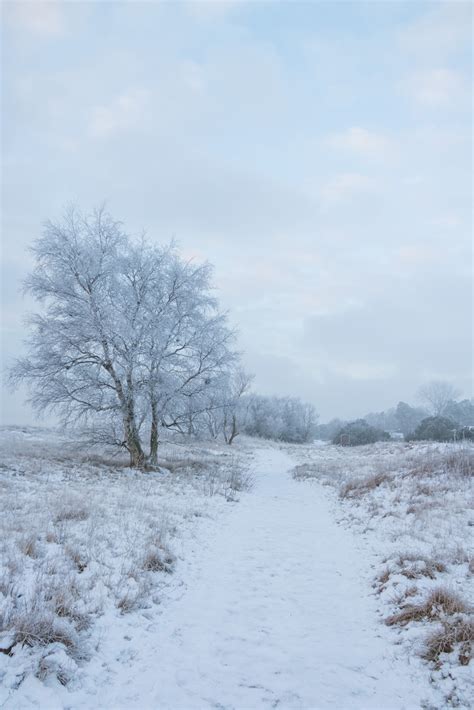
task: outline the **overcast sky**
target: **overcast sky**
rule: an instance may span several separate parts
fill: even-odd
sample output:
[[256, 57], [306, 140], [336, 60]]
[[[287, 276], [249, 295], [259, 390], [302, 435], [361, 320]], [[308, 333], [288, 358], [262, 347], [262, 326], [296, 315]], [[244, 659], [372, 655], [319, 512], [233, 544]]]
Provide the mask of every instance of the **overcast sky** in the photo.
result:
[[[2, 265], [3, 315], [2, 346], [5, 366], [21, 348], [24, 312], [31, 306], [20, 294], [21, 281], [31, 265], [26, 246], [40, 233], [42, 219], [58, 216], [64, 204], [73, 200], [86, 210], [106, 199], [109, 210], [134, 234], [145, 227], [151, 239], [163, 242], [175, 237], [185, 255], [212, 261], [221, 300], [239, 329], [246, 367], [256, 375], [255, 388], [264, 393], [295, 394], [313, 402], [324, 420], [335, 415], [351, 417], [413, 399], [419, 384], [432, 378], [450, 380], [469, 397], [472, 367], [471, 225], [471, 3], [458, 2], [293, 2], [113, 2], [3, 3], [3, 126]], [[3, 423], [36, 422], [20, 396], [3, 393]]]

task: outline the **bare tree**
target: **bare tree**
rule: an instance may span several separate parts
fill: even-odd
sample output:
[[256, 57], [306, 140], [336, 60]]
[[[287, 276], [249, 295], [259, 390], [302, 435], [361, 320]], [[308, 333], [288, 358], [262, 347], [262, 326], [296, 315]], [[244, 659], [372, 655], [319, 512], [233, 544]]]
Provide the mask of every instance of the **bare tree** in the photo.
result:
[[227, 444], [231, 445], [240, 432], [239, 425], [239, 417], [242, 413], [242, 398], [248, 391], [254, 378], [241, 368], [238, 368], [231, 376], [228, 381], [227, 386], [223, 391], [222, 422], [222, 428], [224, 439]]
[[445, 412], [450, 402], [457, 399], [461, 393], [451, 384], [445, 381], [434, 380], [421, 387], [418, 391], [418, 397], [430, 410], [434, 416], [442, 416]]

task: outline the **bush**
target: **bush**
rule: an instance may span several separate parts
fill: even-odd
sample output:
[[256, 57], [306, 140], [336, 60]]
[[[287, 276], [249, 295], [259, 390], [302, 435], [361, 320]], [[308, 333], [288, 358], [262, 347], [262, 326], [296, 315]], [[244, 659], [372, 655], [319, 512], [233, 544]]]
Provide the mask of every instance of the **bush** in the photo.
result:
[[456, 431], [456, 440], [469, 440], [474, 441], [474, 428], [472, 427], [464, 427]]
[[378, 441], [385, 441], [390, 439], [390, 433], [370, 426], [363, 418], [349, 423], [340, 429], [334, 437], [332, 443], [344, 446], [354, 446], [374, 443]]
[[454, 421], [449, 418], [438, 416], [424, 418], [412, 434], [406, 437], [409, 440], [418, 440], [446, 442], [454, 439], [456, 434], [457, 427]]

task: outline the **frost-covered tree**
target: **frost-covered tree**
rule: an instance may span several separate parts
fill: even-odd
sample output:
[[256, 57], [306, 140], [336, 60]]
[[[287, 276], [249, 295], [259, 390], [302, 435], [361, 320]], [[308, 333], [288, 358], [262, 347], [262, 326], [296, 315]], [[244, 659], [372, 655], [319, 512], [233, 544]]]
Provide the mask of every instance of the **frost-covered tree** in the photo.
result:
[[259, 395], [250, 395], [246, 402], [246, 415], [245, 430], [248, 434], [259, 437], [298, 443], [309, 441], [314, 438], [317, 421], [317, 415], [313, 405], [302, 402], [299, 398], [289, 397], [270, 397]]
[[[12, 383], [24, 381], [30, 386], [32, 404], [38, 411], [55, 409], [65, 421], [85, 421], [110, 430], [114, 440], [129, 450], [131, 466], [142, 467], [148, 462], [156, 465], [159, 426], [179, 428], [186, 418], [190, 402], [198, 400], [212, 378], [232, 370], [238, 359], [232, 348], [233, 336], [211, 293], [209, 265], [195, 266], [180, 259], [172, 245], [162, 248], [149, 245], [144, 239], [134, 244], [124, 232], [121, 225], [101, 208], [86, 216], [74, 208], [69, 208], [60, 222], [47, 222], [42, 235], [31, 248], [37, 263], [24, 288], [42, 305], [42, 310], [31, 317], [27, 356], [16, 363], [11, 372]], [[150, 434], [150, 451], [145, 453], [142, 433], [145, 429]]]
[[452, 400], [456, 400], [459, 395], [458, 391], [451, 383], [438, 380], [434, 380], [420, 387], [418, 391], [418, 397], [430, 410], [434, 416], [443, 416], [448, 405]]
[[363, 419], [360, 419], [347, 423], [334, 437], [331, 443], [343, 446], [356, 446], [363, 445], [380, 441], [385, 441], [390, 439], [390, 434], [384, 430], [378, 429], [370, 425]]
[[321, 440], [329, 441], [333, 439], [334, 437], [348, 422], [344, 420], [338, 418], [334, 418], [326, 423], [318, 424], [315, 428], [315, 437]]
[[426, 410], [418, 407], [413, 407], [404, 402], [400, 401], [397, 405], [395, 412], [396, 420], [396, 429], [406, 435], [413, 431], [427, 415]]
[[453, 400], [449, 402], [444, 411], [444, 415], [464, 427], [474, 426], [474, 400], [465, 399], [458, 402]]
[[226, 384], [222, 391], [222, 430], [225, 442], [230, 445], [239, 434], [241, 426], [245, 420], [245, 405], [243, 398], [246, 393], [249, 389], [253, 378], [241, 368], [237, 368], [227, 379]]
[[[232, 372], [238, 361], [236, 353], [232, 350], [234, 335], [227, 326], [225, 316], [218, 311], [217, 301], [211, 294], [211, 269], [209, 265], [194, 266], [181, 260], [174, 254], [169, 254], [165, 265], [160, 267], [156, 289], [152, 289], [147, 305], [147, 327], [143, 342], [144, 380], [146, 384], [146, 395], [150, 411], [150, 460], [156, 464], [159, 426], [190, 434], [194, 433], [195, 421], [208, 407], [207, 394], [214, 380], [220, 382]], [[157, 302], [156, 294], [159, 290], [160, 296]]]
[[396, 430], [397, 428], [396, 410], [393, 407], [385, 411], [368, 413], [364, 416], [364, 420], [371, 426], [377, 428], [385, 430]]
[[195, 414], [192, 425], [192, 433], [215, 439], [222, 437], [227, 444], [231, 445], [240, 432], [241, 428], [245, 421], [246, 411], [244, 395], [250, 387], [253, 377], [240, 367], [236, 367], [212, 378], [200, 398], [200, 406], [193, 406]]

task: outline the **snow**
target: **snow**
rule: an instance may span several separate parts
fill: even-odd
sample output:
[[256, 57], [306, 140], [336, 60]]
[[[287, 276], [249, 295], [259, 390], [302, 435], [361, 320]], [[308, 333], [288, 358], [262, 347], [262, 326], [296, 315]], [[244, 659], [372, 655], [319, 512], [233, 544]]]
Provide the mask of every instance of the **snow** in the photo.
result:
[[[78, 662], [67, 685], [60, 685], [53, 669], [69, 670], [61, 648], [50, 649], [51, 672], [40, 679], [29, 673], [18, 687], [5, 685], [16, 659], [0, 655], [0, 670], [6, 690], [0, 697], [4, 708], [147, 708], [199, 710], [206, 708], [244, 709], [269, 708], [392, 710], [445, 707], [442, 689], [431, 685], [425, 663], [393, 643], [392, 632], [383, 625], [379, 612], [380, 600], [372, 588], [377, 554], [381, 554], [383, 543], [358, 535], [351, 526], [338, 523], [337, 505], [331, 488], [294, 480], [292, 472], [299, 459], [316, 456], [331, 460], [334, 452], [319, 446], [301, 448], [241, 440], [233, 455], [251, 465], [255, 480], [253, 491], [239, 494], [239, 501], [227, 503], [223, 497], [199, 498], [196, 485], [178, 480], [178, 494], [167, 482], [161, 485], [162, 504], [179, 529], [172, 545], [178, 559], [173, 575], [156, 574], [152, 581], [159, 589], [159, 600], [121, 615], [113, 605], [105, 605], [96, 619], [88, 640], [93, 650], [88, 660]], [[197, 516], [178, 515], [192, 504]], [[221, 455], [216, 460], [225, 459], [226, 448], [208, 447]]]
[[352, 536], [334, 524], [327, 501], [314, 490], [308, 493], [293, 483], [288, 474], [293, 462], [286, 454], [273, 450], [260, 452], [256, 465], [260, 478], [256, 492], [241, 505], [237, 513], [226, 520], [202, 564], [200, 573], [184, 597], [167, 614], [152, 645], [136, 658], [133, 670], [120, 673], [120, 683], [98, 692], [97, 701], [101, 707], [217, 707], [360, 708], [419, 707], [420, 692], [415, 683], [407, 681], [407, 663], [395, 662], [376, 628], [374, 608], [365, 586]]
[[[386, 442], [374, 445], [348, 448], [327, 445], [318, 449], [303, 446], [291, 448], [291, 453], [301, 463], [292, 474], [306, 487], [308, 483], [316, 485], [318, 490], [325, 486], [326, 494], [332, 502], [332, 511], [339, 524], [359, 536], [360, 556], [369, 561], [373, 570], [370, 582], [376, 598], [380, 619], [384, 621], [413, 605], [422, 605], [431, 594], [440, 590], [460, 599], [466, 608], [465, 612], [451, 616], [439, 608], [431, 618], [424, 618], [405, 624], [394, 624], [390, 630], [390, 641], [396, 645], [398, 655], [405, 655], [419, 665], [430, 635], [457, 621], [470, 626], [472, 637], [474, 598], [474, 488], [473, 484], [474, 446], [468, 442], [447, 444]], [[419, 669], [419, 680], [428, 678], [432, 689], [443, 697], [434, 707], [471, 707], [474, 694], [474, 678], [471, 664], [463, 665], [458, 658], [472, 648], [472, 639], [463, 646], [455, 643], [449, 653], [441, 653], [436, 663], [424, 663]]]

